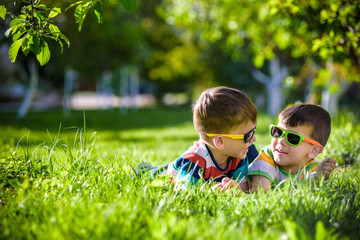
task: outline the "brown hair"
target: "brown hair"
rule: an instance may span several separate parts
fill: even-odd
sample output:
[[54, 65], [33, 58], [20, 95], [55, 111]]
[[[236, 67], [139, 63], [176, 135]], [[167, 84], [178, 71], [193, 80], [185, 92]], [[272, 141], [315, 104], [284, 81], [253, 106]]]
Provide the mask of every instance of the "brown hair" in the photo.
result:
[[331, 130], [331, 118], [329, 113], [325, 109], [318, 105], [310, 104], [295, 104], [288, 107], [282, 111], [279, 115], [279, 122], [287, 126], [292, 127], [296, 127], [300, 125], [307, 125], [311, 127], [311, 138], [317, 141], [324, 146], [325, 146], [328, 140]]
[[232, 128], [249, 120], [256, 123], [257, 117], [257, 110], [255, 106], [247, 95], [237, 89], [229, 88], [221, 86], [205, 90], [194, 104], [193, 107], [193, 120], [195, 128], [201, 137], [205, 137], [206, 133], [228, 133]]

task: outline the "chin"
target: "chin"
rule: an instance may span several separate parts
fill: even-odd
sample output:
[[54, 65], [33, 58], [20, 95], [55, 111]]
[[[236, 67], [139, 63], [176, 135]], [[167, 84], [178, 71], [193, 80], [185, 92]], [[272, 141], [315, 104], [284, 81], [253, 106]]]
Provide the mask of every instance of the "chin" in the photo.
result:
[[274, 162], [279, 165], [280, 165], [281, 160], [280, 159], [279, 157], [274, 156]]
[[236, 158], [242, 159], [245, 159], [246, 158], [246, 154], [241, 154], [241, 155]]

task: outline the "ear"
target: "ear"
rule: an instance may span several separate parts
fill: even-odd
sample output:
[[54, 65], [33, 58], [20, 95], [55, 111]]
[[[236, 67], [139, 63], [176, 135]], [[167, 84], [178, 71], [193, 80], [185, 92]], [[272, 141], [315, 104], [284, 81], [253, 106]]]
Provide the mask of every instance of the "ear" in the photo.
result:
[[224, 144], [223, 137], [220, 135], [218, 135], [214, 137], [212, 141], [213, 141], [214, 146], [220, 150], [222, 150], [224, 148]]
[[312, 148], [312, 149], [308, 154], [308, 158], [312, 159], [314, 158], [321, 153], [322, 153], [323, 149], [323, 146], [319, 145], [316, 145], [316, 146]]

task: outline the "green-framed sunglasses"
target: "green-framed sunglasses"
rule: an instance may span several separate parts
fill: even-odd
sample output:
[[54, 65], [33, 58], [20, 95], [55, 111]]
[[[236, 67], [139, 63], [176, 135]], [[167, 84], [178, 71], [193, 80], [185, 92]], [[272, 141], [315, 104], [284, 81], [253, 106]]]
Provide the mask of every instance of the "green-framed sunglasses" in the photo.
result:
[[318, 142], [309, 138], [307, 138], [297, 133], [293, 132], [286, 131], [283, 129], [275, 125], [270, 125], [270, 134], [273, 138], [278, 139], [282, 138], [285, 134], [285, 136], [287, 143], [293, 146], [297, 146], [303, 141], [305, 141], [314, 145], [322, 145]]

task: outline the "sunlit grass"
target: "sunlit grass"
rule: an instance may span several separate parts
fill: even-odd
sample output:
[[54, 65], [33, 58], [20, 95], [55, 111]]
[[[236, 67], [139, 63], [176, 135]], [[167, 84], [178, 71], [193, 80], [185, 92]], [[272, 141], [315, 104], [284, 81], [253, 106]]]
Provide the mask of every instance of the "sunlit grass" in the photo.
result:
[[[155, 165], [170, 162], [186, 150], [198, 137], [191, 123], [191, 112], [187, 109], [153, 109], [121, 115], [117, 112], [90, 112], [85, 114], [86, 122], [85, 127], [83, 113], [74, 113], [72, 119], [62, 119], [61, 113], [34, 113], [22, 122], [10, 121], [13, 116], [6, 116], [6, 120], [0, 127], [1, 131], [0, 224], [0, 239], [72, 239], [76, 238], [97, 239], [262, 239], [357, 239], [360, 235], [359, 157], [357, 147], [359, 143], [359, 124], [354, 116], [344, 115], [333, 121], [333, 132], [326, 150], [328, 155], [338, 159], [340, 169], [335, 171], [330, 180], [312, 186], [306, 182], [302, 184], [289, 182], [266, 194], [241, 194], [237, 192], [220, 193], [212, 191], [207, 184], [184, 191], [175, 191], [166, 178], [162, 179], [138, 178], [133, 169], [138, 163], [145, 162]], [[256, 133], [258, 149], [269, 144], [268, 125], [275, 120], [260, 113]], [[340, 158], [345, 152], [353, 165], [348, 165]], [[342, 151], [335, 151], [338, 146]]]

